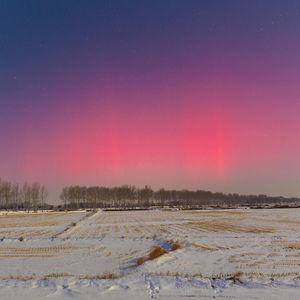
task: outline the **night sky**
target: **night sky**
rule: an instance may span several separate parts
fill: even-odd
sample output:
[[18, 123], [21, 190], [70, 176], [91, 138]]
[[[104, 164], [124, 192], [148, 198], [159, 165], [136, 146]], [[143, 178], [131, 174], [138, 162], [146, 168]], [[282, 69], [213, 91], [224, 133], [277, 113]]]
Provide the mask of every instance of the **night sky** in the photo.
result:
[[140, 186], [148, 184], [154, 187], [202, 189], [217, 191], [290, 196], [300, 196], [300, 0], [179, 0], [122, 0], [118, 1], [68, 0], [0, 0], [0, 177], [15, 181], [39, 181], [54, 189], [66, 184], [107, 185], [134, 184]]

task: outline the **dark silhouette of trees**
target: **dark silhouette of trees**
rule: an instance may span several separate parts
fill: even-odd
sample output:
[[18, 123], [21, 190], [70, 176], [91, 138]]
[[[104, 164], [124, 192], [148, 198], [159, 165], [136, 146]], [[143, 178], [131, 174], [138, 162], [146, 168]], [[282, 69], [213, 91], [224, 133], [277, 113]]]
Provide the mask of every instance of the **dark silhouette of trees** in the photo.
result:
[[21, 187], [19, 184], [15, 184], [8, 181], [2, 180], [0, 177], [0, 209], [11, 210], [33, 210], [44, 209], [46, 205], [46, 201], [48, 194], [46, 188], [38, 183], [29, 184], [25, 182]]
[[[130, 185], [125, 185], [113, 187], [97, 186], [93, 186], [89, 187], [76, 185], [77, 186], [68, 186], [63, 188], [60, 196], [64, 209], [94, 209], [98, 208], [119, 209], [146, 209], [152, 207], [173, 207], [189, 209], [214, 208], [225, 208], [248, 207], [256, 208], [273, 207], [300, 207], [300, 198], [271, 197], [264, 195], [241, 195], [236, 193], [228, 194], [217, 192], [198, 190], [189, 190], [185, 189], [181, 190], [167, 189], [162, 188], [156, 191], [146, 184], [143, 188]], [[25, 183], [21, 185], [0, 179], [0, 210], [28, 210], [48, 209], [53, 207], [46, 203], [48, 193], [45, 187], [38, 183]]]
[[300, 199], [296, 198], [270, 197], [263, 195], [247, 195], [216, 193], [200, 190], [193, 191], [187, 190], [174, 190], [160, 189], [157, 191], [152, 190], [151, 187], [147, 186], [140, 188], [128, 185], [116, 187], [112, 187], [96, 186], [92, 187], [76, 186], [63, 187], [60, 198], [63, 202], [64, 208], [69, 209], [85, 209], [104, 208], [127, 209], [131, 209], [155, 207], [166, 207], [195, 208], [220, 207], [224, 208], [245, 207], [261, 207], [272, 206], [296, 205], [300, 205]]

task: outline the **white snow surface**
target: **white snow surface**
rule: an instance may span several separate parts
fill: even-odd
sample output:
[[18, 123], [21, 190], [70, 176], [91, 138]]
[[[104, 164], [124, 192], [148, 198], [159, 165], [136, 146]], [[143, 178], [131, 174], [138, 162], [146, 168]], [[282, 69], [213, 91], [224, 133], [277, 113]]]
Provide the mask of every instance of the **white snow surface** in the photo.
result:
[[[84, 211], [74, 212], [0, 213], [0, 299], [90, 299], [218, 299], [300, 299], [300, 209], [237, 209], [235, 210], [204, 210], [200, 211], [162, 210], [136, 211], [98, 211], [94, 213]], [[154, 259], [149, 259], [149, 253], [157, 246], [165, 249], [165, 254]], [[138, 258], [144, 258], [145, 262], [137, 265]], [[175, 245], [179, 245], [178, 249], [171, 248]]]

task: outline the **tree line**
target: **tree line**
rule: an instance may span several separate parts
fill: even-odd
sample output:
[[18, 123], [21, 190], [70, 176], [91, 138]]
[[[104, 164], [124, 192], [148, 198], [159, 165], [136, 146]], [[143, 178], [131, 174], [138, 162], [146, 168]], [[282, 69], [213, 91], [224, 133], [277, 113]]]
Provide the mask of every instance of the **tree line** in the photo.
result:
[[236, 193], [230, 194], [200, 190], [186, 190], [164, 189], [154, 190], [148, 185], [141, 188], [131, 185], [124, 185], [115, 187], [95, 186], [67, 186], [62, 189], [60, 197], [62, 201], [62, 205], [55, 207], [46, 203], [48, 192], [44, 185], [36, 182], [20, 184], [0, 179], [0, 210], [32, 210], [58, 208], [69, 209], [67, 210], [104, 208], [117, 209], [135, 209], [139, 208], [143, 209], [153, 207], [203, 208], [212, 207], [220, 207], [222, 208], [243, 206], [248, 207], [281, 206], [296, 206], [300, 205], [300, 198], [271, 197], [266, 195], [241, 195]]
[[48, 193], [44, 185], [36, 182], [31, 184], [25, 183], [21, 185], [17, 183], [13, 183], [9, 181], [3, 180], [0, 177], [0, 209], [5, 210], [32, 210], [45, 209], [47, 205], [46, 201]]
[[241, 195], [236, 193], [232, 194], [227, 194], [218, 192], [216, 193], [209, 191], [198, 190], [194, 191], [188, 190], [175, 190], [161, 189], [154, 191], [151, 187], [147, 186], [140, 188], [130, 185], [126, 185], [115, 187], [95, 186], [91, 187], [81, 186], [68, 186], [63, 188], [60, 197], [63, 202], [63, 207], [67, 209], [119, 208], [122, 209], [147, 208], [155, 206], [164, 207], [202, 208], [209, 207], [233, 207], [242, 206], [251, 207], [267, 205], [283, 205], [300, 204], [300, 199], [296, 198], [272, 197], [264, 195]]

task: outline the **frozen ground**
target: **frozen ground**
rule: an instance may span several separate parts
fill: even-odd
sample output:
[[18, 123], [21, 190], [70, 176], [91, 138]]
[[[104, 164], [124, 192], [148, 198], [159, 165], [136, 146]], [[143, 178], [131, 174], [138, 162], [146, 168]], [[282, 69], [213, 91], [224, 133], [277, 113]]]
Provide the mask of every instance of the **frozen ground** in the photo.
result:
[[[190, 211], [164, 210], [112, 212], [72, 212], [27, 214], [23, 213], [0, 213], [0, 299], [69, 299], [186, 299], [190, 298], [203, 299], [221, 298], [228, 299], [300, 299], [300, 209], [273, 209], [271, 210], [254, 210]], [[166, 253], [154, 259], [149, 259], [149, 252], [159, 245]], [[142, 264], [136, 264], [143, 257]]]

